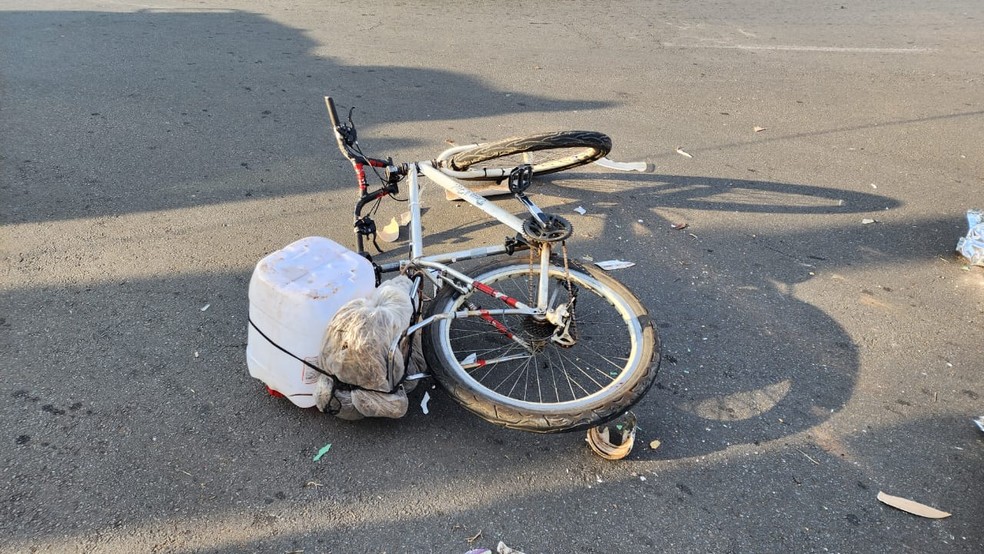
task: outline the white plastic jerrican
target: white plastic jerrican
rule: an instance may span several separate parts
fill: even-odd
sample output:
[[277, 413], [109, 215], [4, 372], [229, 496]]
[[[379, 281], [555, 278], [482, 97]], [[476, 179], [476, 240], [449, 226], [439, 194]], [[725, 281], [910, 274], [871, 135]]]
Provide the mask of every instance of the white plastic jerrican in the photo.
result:
[[[313, 394], [318, 373], [276, 347], [271, 341], [298, 357], [317, 364], [325, 331], [331, 319], [341, 306], [354, 298], [367, 296], [375, 287], [374, 269], [369, 261], [341, 245], [324, 237], [309, 237], [297, 241], [263, 258], [256, 266], [249, 285], [249, 317], [253, 324], [248, 326], [247, 363], [250, 375], [286, 397], [299, 407], [311, 407], [316, 403]], [[262, 331], [270, 340], [263, 337], [256, 328]]]

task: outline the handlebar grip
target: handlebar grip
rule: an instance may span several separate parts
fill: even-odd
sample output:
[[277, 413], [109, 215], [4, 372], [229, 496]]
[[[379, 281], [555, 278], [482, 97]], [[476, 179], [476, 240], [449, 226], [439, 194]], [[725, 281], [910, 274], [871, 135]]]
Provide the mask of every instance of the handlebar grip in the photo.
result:
[[325, 99], [331, 122], [334, 128], [339, 125], [338, 117], [333, 99], [329, 96], [325, 96]]

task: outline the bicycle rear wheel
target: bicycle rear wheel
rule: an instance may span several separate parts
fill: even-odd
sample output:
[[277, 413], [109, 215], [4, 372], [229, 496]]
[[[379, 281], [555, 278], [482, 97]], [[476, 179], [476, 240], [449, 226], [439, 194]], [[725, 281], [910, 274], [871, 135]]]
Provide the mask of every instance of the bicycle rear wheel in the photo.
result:
[[[636, 403], [655, 381], [660, 359], [658, 336], [643, 305], [626, 287], [600, 272], [571, 265], [569, 290], [564, 268], [549, 267], [551, 307], [568, 303], [571, 293], [575, 294], [573, 333], [577, 341], [571, 346], [562, 346], [550, 339], [554, 329], [549, 323], [536, 321], [532, 316], [513, 315], [495, 316], [501, 325], [534, 347], [528, 351], [484, 320], [478, 317], [440, 320], [423, 329], [424, 355], [438, 382], [464, 407], [490, 422], [510, 428], [543, 433], [573, 431], [595, 426], [618, 417]], [[497, 263], [477, 272], [476, 280], [531, 305], [529, 279], [533, 279], [533, 290], [541, 268], [515, 262]], [[429, 314], [450, 313], [467, 309], [468, 302], [489, 309], [506, 306], [481, 293], [464, 295], [444, 286], [430, 303]]]
[[[611, 139], [602, 133], [591, 131], [562, 131], [519, 138], [512, 138], [479, 145], [472, 149], [454, 154], [449, 160], [451, 168], [458, 171], [506, 169], [506, 175], [510, 169], [525, 164], [530, 164], [535, 175], [557, 172], [593, 162], [607, 155], [612, 147]], [[502, 180], [501, 172], [492, 176], [483, 176], [469, 177], [468, 180]]]

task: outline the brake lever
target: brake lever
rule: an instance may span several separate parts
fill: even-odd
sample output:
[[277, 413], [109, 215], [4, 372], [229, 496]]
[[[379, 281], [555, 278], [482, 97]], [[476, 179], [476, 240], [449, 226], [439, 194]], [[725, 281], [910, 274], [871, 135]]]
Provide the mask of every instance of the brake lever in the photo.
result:
[[354, 137], [355, 134], [355, 125], [353, 120], [353, 116], [355, 107], [351, 106], [347, 117], [348, 123], [348, 127], [352, 130], [353, 134]]

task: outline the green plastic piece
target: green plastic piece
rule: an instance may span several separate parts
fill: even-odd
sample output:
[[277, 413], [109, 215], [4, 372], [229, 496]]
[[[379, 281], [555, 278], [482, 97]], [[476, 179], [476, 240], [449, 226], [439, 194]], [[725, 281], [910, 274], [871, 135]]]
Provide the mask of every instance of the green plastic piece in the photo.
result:
[[314, 457], [313, 460], [315, 462], [319, 461], [330, 449], [332, 445], [330, 443], [322, 447]]

